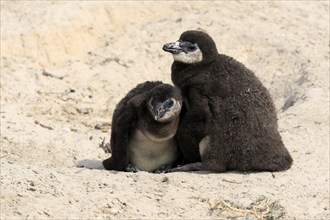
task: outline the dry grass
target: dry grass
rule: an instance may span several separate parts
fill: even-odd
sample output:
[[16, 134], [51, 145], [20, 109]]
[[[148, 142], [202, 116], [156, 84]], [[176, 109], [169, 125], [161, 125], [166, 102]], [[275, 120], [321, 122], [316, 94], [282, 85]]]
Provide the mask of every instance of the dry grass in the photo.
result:
[[224, 211], [232, 212], [234, 214], [246, 215], [250, 215], [254, 216], [257, 220], [262, 220], [266, 219], [267, 220], [278, 219], [284, 216], [286, 212], [284, 207], [281, 206], [277, 201], [271, 202], [270, 199], [264, 196], [262, 196], [248, 206], [246, 207], [241, 206], [234, 203], [228, 200], [220, 199], [201, 199], [201, 201], [206, 202], [209, 204], [210, 210], [213, 210], [218, 209]]

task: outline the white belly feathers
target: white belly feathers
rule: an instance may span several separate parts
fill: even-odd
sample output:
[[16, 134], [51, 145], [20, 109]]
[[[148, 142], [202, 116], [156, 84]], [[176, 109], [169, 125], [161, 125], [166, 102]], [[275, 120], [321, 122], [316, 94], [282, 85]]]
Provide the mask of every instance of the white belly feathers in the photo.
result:
[[161, 167], [161, 166], [169, 164], [176, 160], [178, 155], [176, 143], [172, 137], [165, 139], [158, 140], [150, 134], [145, 134], [138, 129], [133, 136], [129, 144], [129, 155], [130, 163], [136, 166], [142, 171], [146, 171], [150, 172], [155, 170]]

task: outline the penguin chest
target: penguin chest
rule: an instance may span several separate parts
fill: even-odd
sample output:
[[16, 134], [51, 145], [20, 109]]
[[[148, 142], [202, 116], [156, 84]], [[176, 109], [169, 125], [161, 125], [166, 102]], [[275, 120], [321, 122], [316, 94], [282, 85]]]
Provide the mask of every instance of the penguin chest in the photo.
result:
[[175, 141], [171, 136], [167, 139], [163, 138], [164, 139], [157, 140], [154, 138], [147, 137], [151, 135], [149, 134], [147, 135], [139, 130], [137, 130], [130, 141], [129, 146], [129, 157], [130, 163], [136, 166], [141, 170], [150, 172], [155, 170], [159, 168], [164, 165], [170, 164], [176, 160], [178, 153], [177, 147]]

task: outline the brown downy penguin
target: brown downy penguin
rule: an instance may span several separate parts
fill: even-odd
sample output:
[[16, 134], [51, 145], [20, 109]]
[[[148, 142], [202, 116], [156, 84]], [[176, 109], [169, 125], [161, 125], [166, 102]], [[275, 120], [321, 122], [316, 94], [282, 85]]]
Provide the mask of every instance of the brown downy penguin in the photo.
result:
[[150, 81], [138, 85], [127, 94], [117, 105], [112, 118], [111, 144], [112, 154], [110, 158], [103, 161], [104, 168], [108, 170], [127, 171], [147, 171], [151, 172], [171, 166], [177, 160], [179, 153], [174, 137], [179, 123], [179, 116], [182, 104], [182, 99], [179, 90], [172, 86], [161, 82], [148, 82]]
[[[246, 68], [243, 64], [228, 56], [218, 53], [215, 42], [208, 34], [200, 31], [186, 31], [181, 35], [179, 40], [173, 43], [168, 43], [163, 46], [163, 50], [172, 54], [174, 59], [171, 69], [171, 75], [174, 85], [180, 89], [184, 102], [185, 112], [182, 112], [181, 121], [177, 133], [177, 143], [187, 162], [201, 162], [202, 169], [217, 172], [224, 172], [229, 170], [246, 171], [279, 171], [289, 169], [293, 160], [284, 145], [278, 130], [276, 111], [271, 97], [269, 93], [252, 71]], [[182, 170], [185, 170], [183, 165]]]

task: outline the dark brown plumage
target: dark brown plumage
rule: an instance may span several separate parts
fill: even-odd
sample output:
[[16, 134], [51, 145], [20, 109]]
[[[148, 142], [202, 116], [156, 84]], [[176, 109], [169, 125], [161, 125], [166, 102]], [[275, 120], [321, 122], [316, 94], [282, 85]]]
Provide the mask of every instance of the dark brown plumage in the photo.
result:
[[[293, 160], [284, 145], [278, 131], [276, 111], [271, 97], [269, 93], [252, 71], [246, 68], [243, 64], [228, 56], [218, 53], [215, 43], [208, 34], [198, 31], [186, 31], [180, 37], [178, 43], [165, 44], [163, 49], [172, 53], [175, 60], [172, 65], [172, 82], [180, 89], [187, 109], [182, 113], [181, 120], [177, 133], [177, 139], [178, 145], [187, 161], [192, 162], [202, 161], [203, 169], [218, 172], [223, 172], [228, 170], [249, 171], [278, 171], [290, 168]], [[198, 61], [198, 51], [202, 52], [202, 60]], [[184, 63], [187, 59], [181, 57], [189, 56], [189, 62]]]

